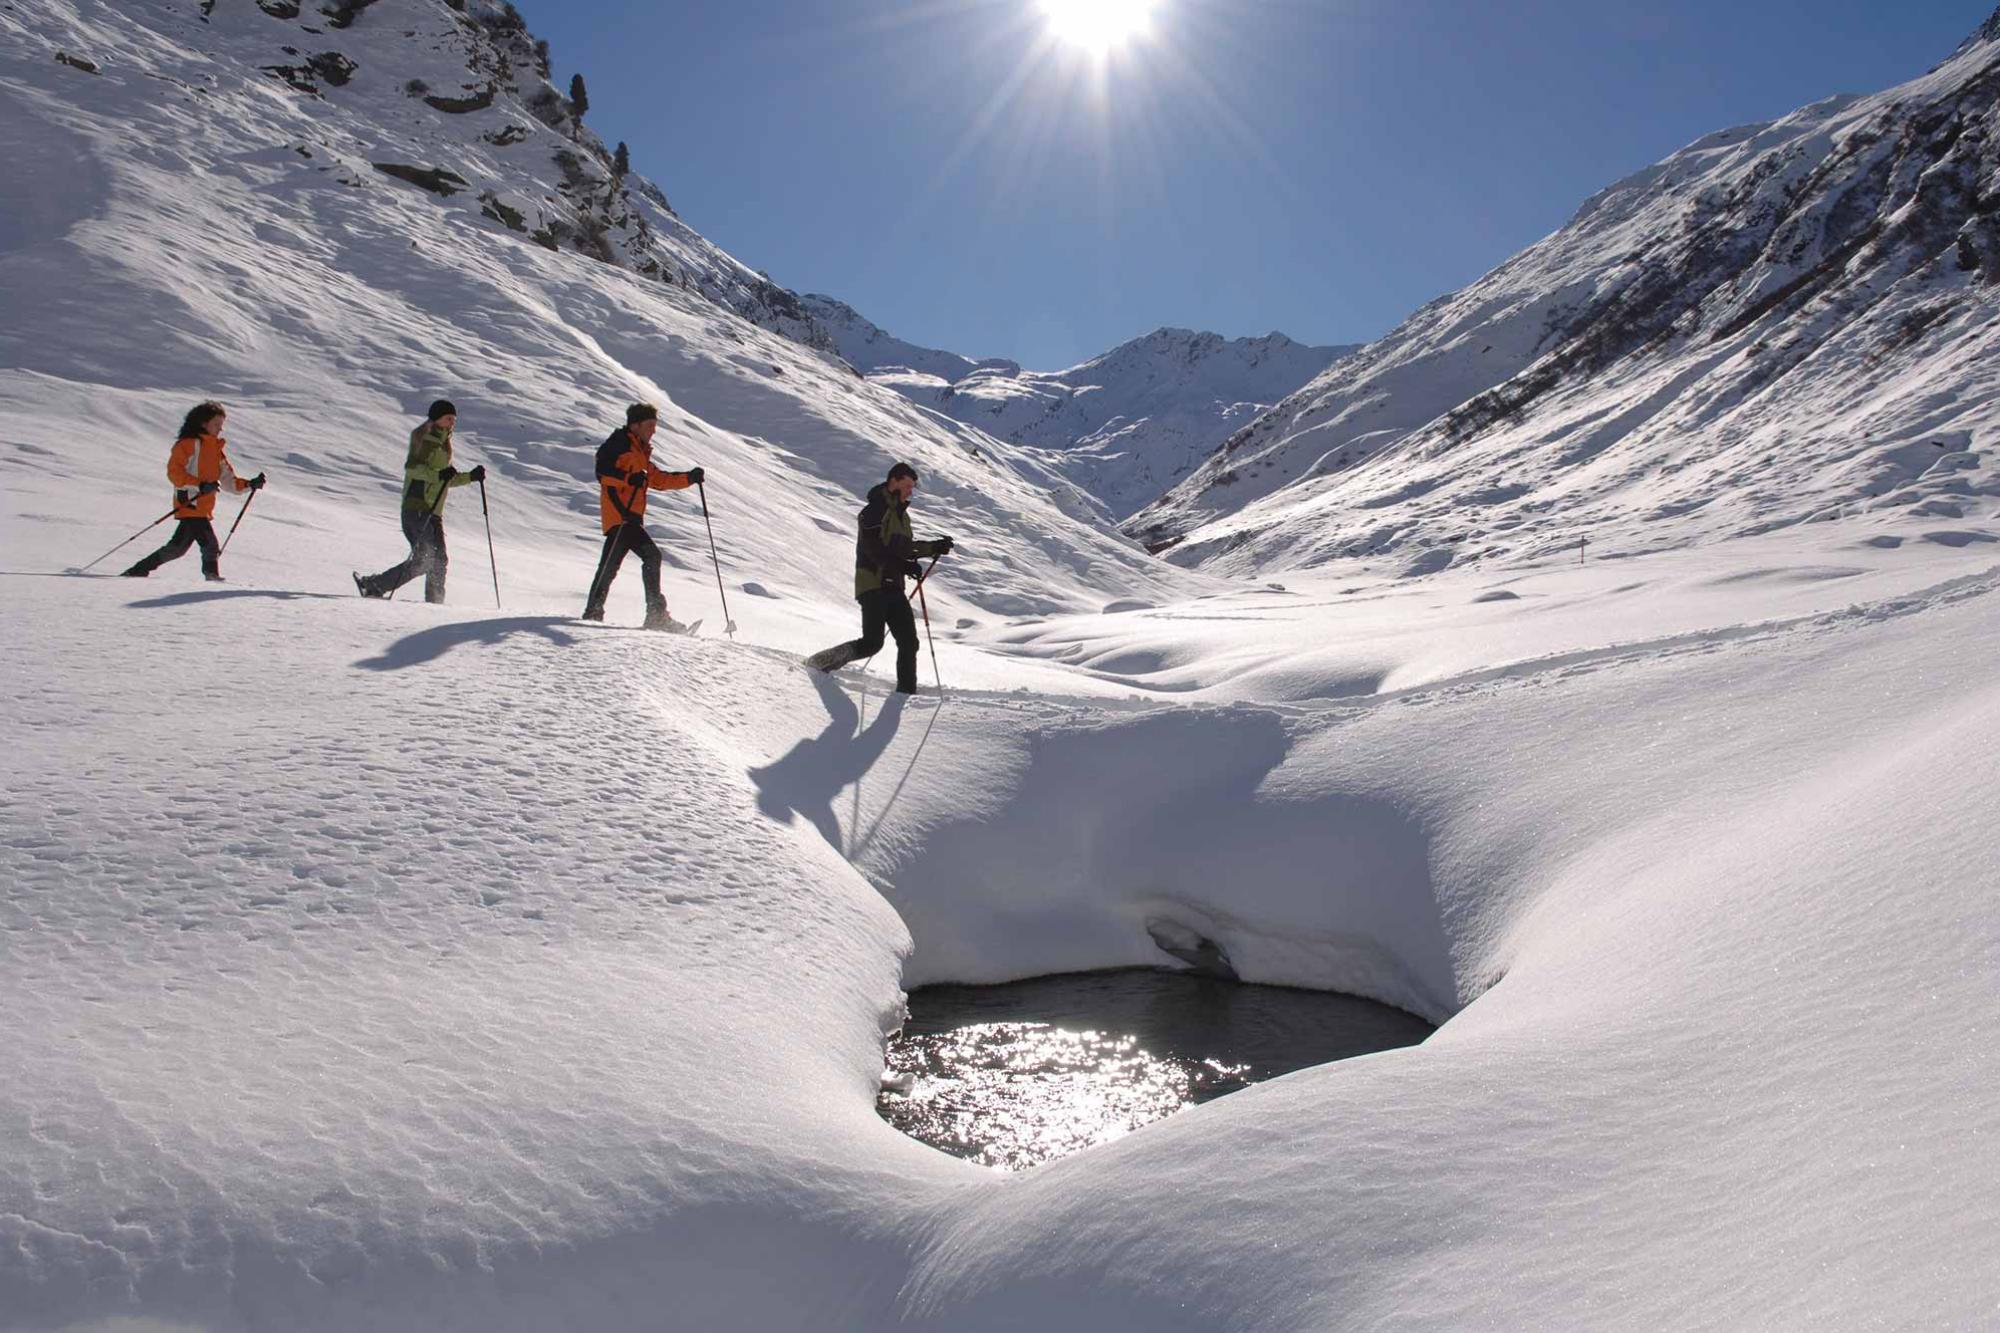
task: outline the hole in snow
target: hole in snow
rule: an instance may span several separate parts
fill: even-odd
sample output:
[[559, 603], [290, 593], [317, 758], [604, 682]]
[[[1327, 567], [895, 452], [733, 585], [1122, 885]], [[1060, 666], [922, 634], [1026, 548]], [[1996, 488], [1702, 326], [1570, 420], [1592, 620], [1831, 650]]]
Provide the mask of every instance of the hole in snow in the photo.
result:
[[1105, 1143], [1190, 1106], [1302, 1068], [1419, 1043], [1435, 1029], [1420, 1018], [1379, 1003], [1340, 994], [1234, 982], [1221, 976], [1148, 969], [1124, 969], [1059, 975], [993, 986], [935, 985], [911, 991], [906, 1025], [891, 1041], [878, 1111], [901, 1131], [940, 1150], [1003, 1170], [1021, 1170]]

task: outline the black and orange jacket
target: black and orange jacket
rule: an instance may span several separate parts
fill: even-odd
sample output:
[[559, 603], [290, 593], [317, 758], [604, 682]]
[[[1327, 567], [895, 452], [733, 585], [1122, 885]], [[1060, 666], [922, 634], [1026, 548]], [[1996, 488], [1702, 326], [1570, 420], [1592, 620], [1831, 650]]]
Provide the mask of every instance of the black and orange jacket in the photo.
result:
[[[602, 530], [608, 533], [626, 521], [641, 522], [645, 512], [647, 491], [651, 489], [672, 490], [683, 489], [692, 484], [687, 473], [665, 471], [653, 466], [650, 448], [639, 443], [626, 427], [615, 430], [597, 451], [595, 469], [599, 483]], [[634, 472], [647, 473], [645, 485], [632, 486], [626, 478]]]
[[249, 489], [248, 480], [238, 477], [225, 451], [226, 442], [221, 436], [205, 436], [180, 438], [172, 447], [167, 465], [167, 476], [173, 486], [173, 516], [179, 519], [209, 519], [213, 517], [216, 492], [200, 493], [201, 484], [212, 482], [240, 493]]

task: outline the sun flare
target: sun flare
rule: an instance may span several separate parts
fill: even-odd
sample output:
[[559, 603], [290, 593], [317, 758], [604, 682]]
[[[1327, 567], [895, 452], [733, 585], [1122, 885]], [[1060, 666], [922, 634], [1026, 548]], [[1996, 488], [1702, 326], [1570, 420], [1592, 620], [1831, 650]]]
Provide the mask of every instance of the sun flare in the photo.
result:
[[1067, 44], [1101, 57], [1150, 31], [1156, 0], [1037, 0], [1053, 35]]

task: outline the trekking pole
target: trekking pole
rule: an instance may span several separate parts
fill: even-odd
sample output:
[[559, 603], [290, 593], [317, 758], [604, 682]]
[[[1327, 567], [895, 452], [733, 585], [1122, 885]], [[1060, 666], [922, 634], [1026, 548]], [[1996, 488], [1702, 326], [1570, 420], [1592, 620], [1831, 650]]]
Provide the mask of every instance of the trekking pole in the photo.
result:
[[916, 588], [924, 620], [926, 639], [933, 660], [934, 678], [936, 679], [941, 703], [944, 696], [944, 691], [928, 614], [927, 601], [922, 588], [942, 555], [932, 556], [931, 566], [927, 567], [917, 581]]
[[497, 610], [502, 608], [497, 573], [497, 561], [495, 560], [486, 490], [483, 476], [479, 481], [482, 506], [482, 514], [484, 518], [489, 549], [489, 565], [492, 571]]
[[261, 488], [259, 487], [250, 491], [230, 529], [217, 553], [217, 560], [225, 552], [229, 543]]
[[726, 624], [726, 633], [733, 638], [737, 630], [736, 624], [730, 616], [719, 566], [719, 555], [717, 554], [713, 531], [705, 496], [705, 483], [697, 483], [713, 561]]
[[174, 516], [175, 510], [170, 509], [167, 513], [133, 534], [86, 565], [69, 571], [73, 573], [84, 573], [168, 519]]

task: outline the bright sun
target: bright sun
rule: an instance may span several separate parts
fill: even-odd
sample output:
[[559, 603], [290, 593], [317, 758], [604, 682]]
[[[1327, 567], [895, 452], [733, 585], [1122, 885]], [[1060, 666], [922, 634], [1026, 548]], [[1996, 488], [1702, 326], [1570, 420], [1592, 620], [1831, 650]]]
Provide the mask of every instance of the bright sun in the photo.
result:
[[1156, 0], [1038, 0], [1054, 36], [1069, 44], [1100, 56], [1148, 32]]

